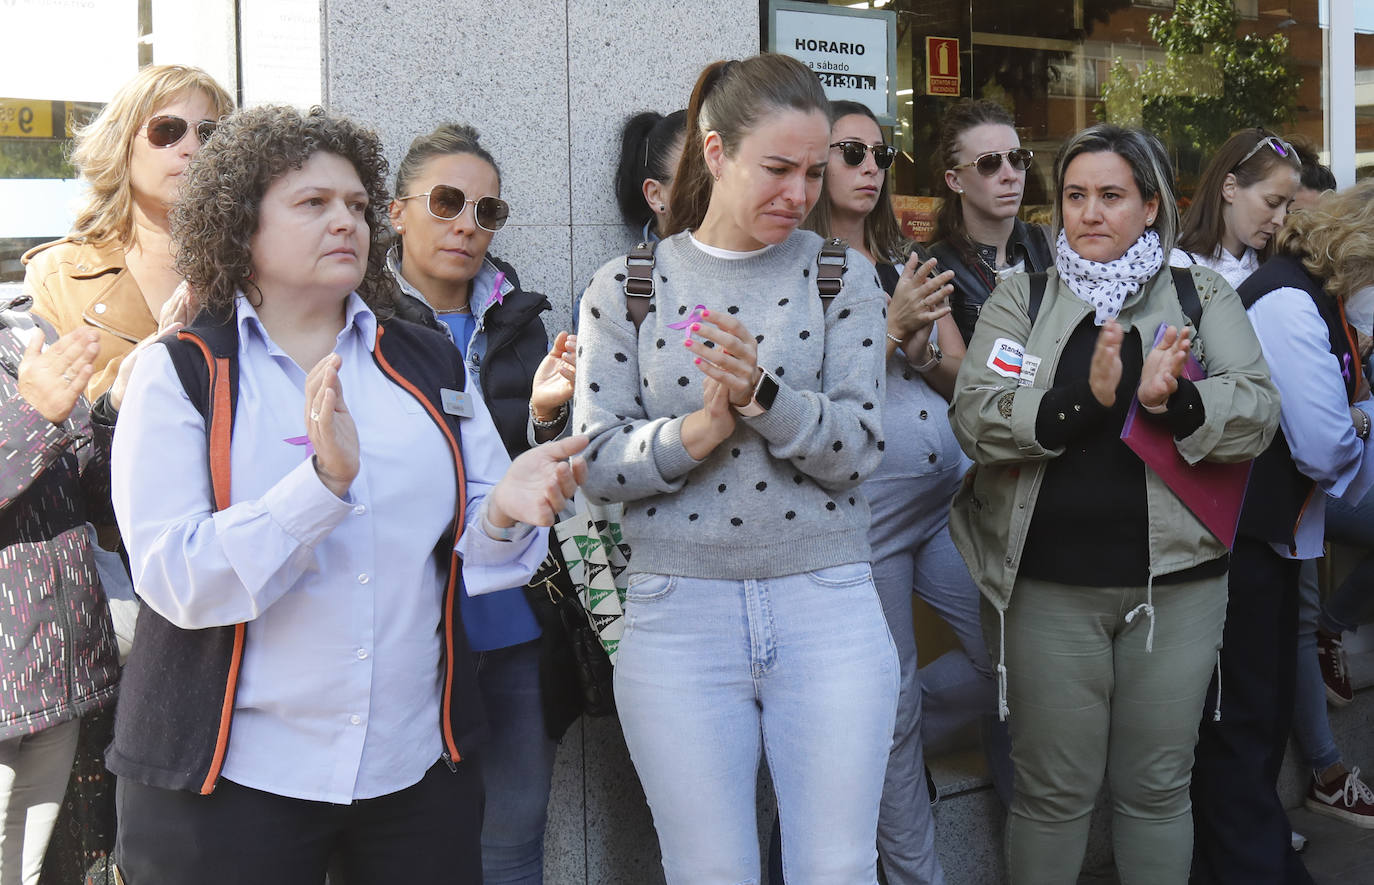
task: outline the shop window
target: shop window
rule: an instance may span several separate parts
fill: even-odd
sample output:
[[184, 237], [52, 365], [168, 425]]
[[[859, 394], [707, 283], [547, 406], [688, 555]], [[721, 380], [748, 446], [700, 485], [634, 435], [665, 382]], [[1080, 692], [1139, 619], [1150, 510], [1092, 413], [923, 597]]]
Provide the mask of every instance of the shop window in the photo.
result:
[[[893, 171], [896, 202], [933, 214], [934, 201], [944, 197], [943, 168], [935, 154], [941, 114], [956, 98], [925, 94], [925, 37], [958, 38], [961, 63], [960, 96], [991, 99], [1012, 112], [1023, 145], [1036, 152], [1027, 185], [1022, 215], [1039, 219], [1048, 216], [1053, 157], [1065, 139], [1083, 127], [1104, 121], [1146, 126], [1162, 138], [1173, 157], [1184, 202], [1214, 149], [1236, 129], [1258, 124], [1303, 137], [1320, 151], [1326, 150], [1326, 29], [1318, 0], [1046, 0], [1034, 3], [1012, 0], [896, 0], [872, 5], [897, 12], [898, 25], [898, 120], [891, 136], [902, 150]], [[1357, 32], [1358, 141], [1364, 170], [1374, 174], [1374, 36]], [[918, 238], [929, 229], [919, 220], [907, 226]], [[1195, 20], [1223, 23], [1211, 29], [1194, 27]], [[854, 0], [828, 0], [835, 5], [855, 6]]]

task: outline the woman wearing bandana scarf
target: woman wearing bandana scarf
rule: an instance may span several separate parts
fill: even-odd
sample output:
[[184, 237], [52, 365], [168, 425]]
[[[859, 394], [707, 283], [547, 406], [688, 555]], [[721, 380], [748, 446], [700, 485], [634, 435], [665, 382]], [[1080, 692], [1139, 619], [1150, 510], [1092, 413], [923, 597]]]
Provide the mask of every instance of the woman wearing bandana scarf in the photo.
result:
[[[1167, 157], [1156, 138], [1141, 132], [1101, 124], [1066, 142], [1055, 163], [1057, 256], [1037, 308], [1031, 307], [1031, 279], [1020, 274], [998, 287], [983, 310], [955, 387], [952, 427], [974, 466], [955, 499], [950, 529], [985, 598], [985, 627], [997, 650], [1002, 715], [1010, 717], [1015, 786], [1008, 825], [1008, 864], [1012, 883], [1075, 883], [1082, 863], [1093, 805], [1106, 774], [1111, 787], [1115, 857], [1123, 884], [1182, 885], [1188, 880], [1192, 838], [1189, 787], [1200, 712], [1220, 644], [1227, 599], [1227, 548], [1120, 438], [1129, 407], [1138, 398], [1141, 419], [1167, 429], [1186, 461], [1244, 461], [1262, 451], [1273, 436], [1279, 404], [1244, 309], [1225, 280], [1202, 267], [1190, 271], [1203, 310], [1195, 329], [1182, 308], [1166, 259], [1178, 227]], [[1196, 383], [1179, 377], [1191, 352], [1209, 375]]]

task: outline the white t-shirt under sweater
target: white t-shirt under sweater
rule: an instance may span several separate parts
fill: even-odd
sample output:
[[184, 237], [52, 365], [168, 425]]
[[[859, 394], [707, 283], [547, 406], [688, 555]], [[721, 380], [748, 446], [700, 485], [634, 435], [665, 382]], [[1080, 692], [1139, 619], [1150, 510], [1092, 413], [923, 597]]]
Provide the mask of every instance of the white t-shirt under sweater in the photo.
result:
[[[634, 571], [695, 577], [737, 579], [774, 577], [869, 560], [869, 509], [858, 487], [882, 459], [882, 407], [885, 395], [885, 298], [869, 261], [851, 248], [842, 292], [824, 309], [816, 287], [816, 259], [823, 239], [810, 231], [796, 231], [784, 242], [753, 255], [725, 259], [700, 249], [684, 231], [657, 245], [652, 307], [637, 334], [626, 307], [624, 257], [612, 260], [597, 271], [582, 300], [579, 327], [577, 388], [574, 409], [578, 432], [591, 435], [585, 492], [591, 502], [625, 501], [622, 529], [633, 551]], [[680, 439], [683, 419], [702, 406], [703, 374], [684, 345], [685, 330], [667, 327], [688, 317], [697, 305], [734, 315], [757, 340], [759, 364], [776, 378], [780, 388], [771, 409], [756, 418], [737, 417], [734, 433], [699, 462], [690, 457]]]

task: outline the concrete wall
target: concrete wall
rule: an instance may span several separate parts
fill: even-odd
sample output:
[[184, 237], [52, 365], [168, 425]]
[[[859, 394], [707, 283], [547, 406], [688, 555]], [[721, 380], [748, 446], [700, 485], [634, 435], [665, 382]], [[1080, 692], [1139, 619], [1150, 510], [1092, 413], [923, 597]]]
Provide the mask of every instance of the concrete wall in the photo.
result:
[[[621, 225], [612, 190], [622, 120], [644, 108], [664, 112], [685, 106], [697, 73], [710, 60], [750, 56], [759, 46], [758, 4], [750, 0], [632, 0], [626, 3], [603, 0], [322, 0], [323, 94], [326, 107], [370, 123], [381, 134], [394, 169], [412, 138], [449, 119], [474, 124], [503, 170], [503, 196], [512, 204], [512, 222], [493, 239], [492, 252], [514, 263], [525, 286], [547, 293], [555, 309], [545, 322], [551, 331], [570, 327], [571, 301], [601, 263], [632, 246], [632, 234]], [[550, 808], [546, 868], [550, 883], [644, 884], [662, 881], [651, 820], [614, 718], [576, 723], [560, 747]]]

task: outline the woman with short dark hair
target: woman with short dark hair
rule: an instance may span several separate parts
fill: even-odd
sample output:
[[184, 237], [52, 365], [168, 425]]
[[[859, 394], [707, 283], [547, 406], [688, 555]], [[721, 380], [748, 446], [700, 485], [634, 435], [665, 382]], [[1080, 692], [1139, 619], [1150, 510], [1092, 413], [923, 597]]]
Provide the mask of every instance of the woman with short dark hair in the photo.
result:
[[[1243, 309], [1226, 282], [1201, 267], [1180, 283], [1164, 262], [1177, 228], [1167, 156], [1156, 138], [1140, 131], [1099, 124], [1066, 141], [1055, 163], [1057, 252], [1055, 269], [1040, 280], [1018, 274], [998, 287], [984, 309], [956, 384], [952, 413], [954, 432], [975, 464], [955, 499], [950, 530], [984, 596], [989, 635], [998, 637], [1004, 715], [1010, 716], [1015, 784], [1007, 838], [1012, 883], [1074, 883], [1083, 861], [1090, 816], [1105, 774], [1110, 782], [1116, 867], [1125, 885], [1185, 885], [1192, 855], [1188, 788], [1199, 715], [1220, 640], [1226, 604], [1227, 548], [1120, 437], [1129, 406], [1138, 400], [1137, 418], [1169, 434], [1185, 460], [1239, 461], [1255, 456], [1272, 436], [1278, 404]], [[1209, 376], [1196, 382], [1179, 377], [1190, 352], [1203, 361]], [[1196, 322], [1183, 308], [1178, 288], [1192, 284], [1201, 306]], [[1044, 285], [1038, 304], [1031, 286]]]
[[485, 731], [457, 590], [475, 595], [524, 583], [547, 551], [545, 530], [574, 491], [581, 467], [567, 461], [585, 441], [552, 442], [511, 462], [448, 337], [396, 318], [384, 269], [385, 161], [377, 136], [344, 118], [268, 105], [231, 116], [196, 159], [172, 217], [179, 267], [205, 307], [195, 323], [138, 359], [121, 417], [113, 457], [114, 502], [144, 613], [124, 677], [109, 766], [119, 776], [117, 864], [129, 883], [319, 883], [328, 870], [345, 882], [480, 881], [481, 778], [470, 755]]

